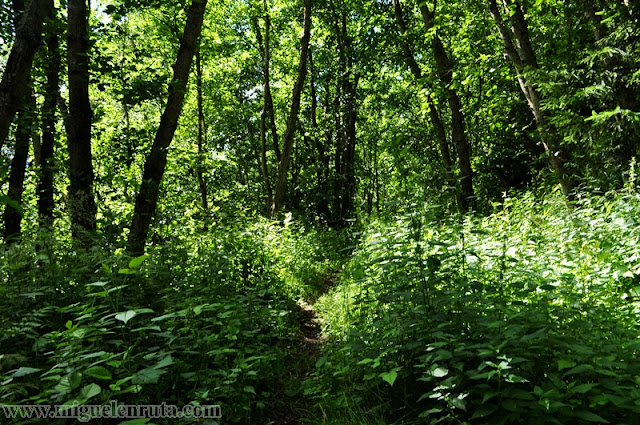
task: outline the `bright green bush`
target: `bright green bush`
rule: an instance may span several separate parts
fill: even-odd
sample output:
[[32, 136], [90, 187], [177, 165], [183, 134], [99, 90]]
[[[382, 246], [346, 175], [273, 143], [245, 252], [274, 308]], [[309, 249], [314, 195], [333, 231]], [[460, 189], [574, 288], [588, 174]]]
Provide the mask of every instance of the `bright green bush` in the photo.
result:
[[[100, 249], [72, 255], [53, 250], [46, 262], [32, 266], [43, 255], [27, 244], [4, 251], [14, 260], [2, 265], [5, 282], [1, 285], [0, 364], [0, 404], [102, 404], [112, 400], [128, 404], [221, 404], [224, 423], [265, 423], [289, 378], [286, 365], [291, 354], [289, 348], [298, 337], [297, 297], [310, 294], [321, 276], [337, 266], [336, 250], [328, 248], [339, 241], [338, 236], [301, 229], [293, 222], [283, 226], [263, 221], [243, 225], [214, 228], [204, 235], [172, 240], [150, 247], [146, 256], [131, 259], [119, 254], [109, 255]], [[154, 419], [151, 423], [177, 423], [173, 420]], [[95, 419], [92, 423], [112, 423]]]
[[[392, 223], [372, 223], [355, 252], [344, 284], [320, 300], [318, 305], [333, 343], [325, 362], [318, 368], [316, 384], [311, 390], [321, 404], [338, 410], [358, 408], [387, 416], [392, 423], [547, 424], [637, 423], [640, 411], [640, 373], [638, 323], [640, 309], [640, 197], [633, 192], [581, 199], [572, 211], [559, 198], [536, 199], [530, 194], [495, 205], [495, 214], [485, 218], [462, 217], [441, 221], [424, 209], [399, 217]], [[343, 394], [336, 402], [331, 394]]]

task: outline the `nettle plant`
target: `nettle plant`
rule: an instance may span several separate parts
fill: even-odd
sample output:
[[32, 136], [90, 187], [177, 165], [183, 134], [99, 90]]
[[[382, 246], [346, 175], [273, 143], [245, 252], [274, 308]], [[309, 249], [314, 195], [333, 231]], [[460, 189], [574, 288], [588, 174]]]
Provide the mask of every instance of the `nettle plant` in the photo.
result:
[[[293, 275], [310, 276], [332, 263], [327, 259], [317, 271], [311, 271], [306, 259], [319, 257], [318, 248], [307, 239], [297, 240], [291, 231], [269, 223], [252, 226], [211, 229], [209, 235], [150, 247], [148, 255], [135, 258], [120, 257], [97, 263], [84, 259], [96, 271], [81, 273], [89, 283], [67, 283], [63, 290], [49, 287], [56, 295], [47, 297], [48, 291], [8, 294], [13, 298], [2, 301], [10, 306], [14, 299], [24, 299], [15, 315], [21, 319], [4, 321], [0, 331], [3, 354], [0, 358], [0, 404], [104, 404], [111, 400], [131, 404], [221, 404], [225, 423], [245, 423], [269, 416], [269, 407], [278, 402], [276, 391], [288, 378], [285, 365], [288, 347], [297, 336], [298, 328], [294, 294], [305, 292], [303, 283], [296, 289]], [[144, 423], [177, 423], [170, 419], [155, 419]], [[30, 423], [28, 419], [15, 419], [14, 423]], [[285, 266], [289, 274], [282, 273]]]
[[364, 406], [376, 405], [392, 419], [404, 423], [471, 423], [634, 423], [640, 410], [640, 362], [636, 359], [640, 345], [637, 334], [640, 257], [639, 198], [633, 191], [599, 197], [582, 197], [575, 208], [569, 211], [561, 200], [551, 197], [539, 202], [530, 194], [494, 205], [496, 213], [486, 218], [462, 217], [436, 221], [427, 209], [407, 214], [390, 223], [375, 223], [366, 231], [350, 265], [348, 282], [320, 301], [327, 331], [333, 336], [334, 349], [318, 371], [318, 397], [335, 390], [344, 393], [344, 405], [355, 400]]

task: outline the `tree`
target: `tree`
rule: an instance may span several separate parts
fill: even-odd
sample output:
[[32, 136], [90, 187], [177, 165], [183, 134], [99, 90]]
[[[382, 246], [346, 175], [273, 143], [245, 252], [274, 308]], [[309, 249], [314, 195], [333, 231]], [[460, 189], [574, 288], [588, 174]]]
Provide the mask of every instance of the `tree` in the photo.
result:
[[42, 39], [42, 30], [45, 17], [49, 15], [53, 7], [53, 0], [31, 0], [27, 3], [21, 18], [16, 26], [16, 35], [0, 84], [0, 150], [7, 137], [11, 123], [27, 92], [33, 59]]
[[[24, 177], [29, 149], [29, 144], [33, 129], [31, 124], [34, 120], [35, 108], [35, 99], [33, 94], [33, 90], [29, 88], [17, 116], [17, 127], [15, 137], [14, 152], [9, 177], [9, 184], [7, 197], [9, 200], [5, 206], [4, 215], [4, 239], [7, 244], [12, 244], [20, 240], [21, 236], [22, 208], [22, 196], [24, 188]], [[14, 1], [14, 16], [16, 27], [19, 25], [19, 20], [24, 10], [24, 3], [21, 1]], [[29, 74], [27, 84], [31, 86], [31, 78]]]
[[273, 146], [277, 161], [279, 161], [281, 157], [278, 138], [278, 134], [275, 121], [275, 115], [271, 91], [270, 76], [270, 55], [271, 57], [270, 44], [271, 21], [265, 0], [264, 5], [265, 12], [264, 17], [265, 25], [264, 42], [257, 17], [251, 20], [253, 23], [259, 50], [263, 59], [263, 74], [264, 82], [263, 105], [260, 117], [260, 138], [261, 142], [260, 153], [260, 169], [264, 182], [266, 197], [266, 204], [267, 212], [270, 213], [273, 203], [273, 192], [267, 158], [267, 117], [271, 124], [271, 130]]
[[89, 101], [89, 58], [88, 17], [89, 9], [86, 0], [68, 0], [68, 22], [67, 35], [68, 57], [69, 103], [69, 131], [68, 138], [69, 160], [69, 173], [68, 206], [71, 219], [72, 233], [75, 240], [85, 246], [90, 243], [89, 235], [96, 231], [96, 217], [97, 209], [93, 192], [94, 173], [93, 169], [91, 147], [91, 125], [93, 113]]
[[[427, 107], [429, 116], [440, 152], [448, 186], [455, 189], [456, 184], [455, 178], [452, 171], [452, 164], [449, 141], [448, 141], [444, 124], [440, 117], [441, 115], [436, 104], [433, 99], [431, 94], [427, 92]], [[407, 29], [401, 6], [399, 0], [393, 0], [394, 11], [400, 35], [400, 43], [402, 50], [403, 57], [418, 83], [423, 83], [423, 78], [422, 71], [415, 58], [411, 48], [406, 38]], [[457, 201], [457, 195], [455, 190], [453, 191], [454, 201]]]
[[457, 152], [460, 175], [461, 199], [461, 207], [465, 211], [474, 204], [473, 173], [471, 166], [471, 149], [466, 132], [461, 100], [457, 92], [452, 85], [453, 80], [454, 64], [445, 49], [435, 24], [436, 3], [431, 11], [426, 2], [420, 2], [419, 8], [428, 33], [430, 34], [432, 51], [437, 65], [437, 71], [439, 79], [447, 95], [451, 117], [451, 128], [452, 140]]
[[42, 110], [42, 140], [36, 157], [39, 168], [39, 180], [37, 189], [38, 199], [38, 215], [41, 227], [49, 230], [53, 222], [54, 198], [54, 175], [55, 171], [54, 158], [56, 115], [59, 96], [60, 64], [60, 58], [57, 23], [52, 13], [46, 29], [46, 41], [47, 53], [45, 67], [45, 77], [44, 98]]
[[135, 201], [134, 213], [130, 229], [127, 248], [129, 253], [136, 256], [142, 255], [144, 251], [145, 240], [157, 205], [160, 187], [166, 166], [168, 149], [173, 139], [182, 109], [191, 66], [201, 31], [207, 0], [193, 0], [188, 12], [183, 34], [175, 63], [173, 67], [174, 74], [169, 89], [169, 93], [163, 114], [150, 151], [145, 162], [141, 186]]
[[293, 149], [293, 141], [296, 128], [298, 114], [300, 106], [300, 99], [307, 71], [307, 56], [309, 48], [309, 44], [311, 27], [311, 0], [304, 0], [304, 16], [303, 33], [301, 40], [300, 56], [296, 81], [293, 89], [290, 109], [286, 124], [286, 129], [284, 134], [282, 151], [278, 166], [275, 187], [274, 199], [271, 214], [273, 218], [279, 213], [283, 206], [286, 198], [289, 166]]
[[528, 25], [523, 7], [517, 0], [506, 4], [506, 12], [509, 17], [509, 30], [506, 26], [496, 0], [488, 0], [489, 10], [499, 32], [507, 56], [513, 65], [515, 69], [518, 82], [536, 122], [549, 161], [561, 186], [564, 195], [569, 199], [573, 199], [573, 183], [565, 168], [564, 160], [561, 148], [557, 140], [558, 136], [547, 126], [547, 120], [541, 104], [541, 97], [537, 88], [527, 77], [527, 72], [538, 68], [538, 61], [531, 42]]

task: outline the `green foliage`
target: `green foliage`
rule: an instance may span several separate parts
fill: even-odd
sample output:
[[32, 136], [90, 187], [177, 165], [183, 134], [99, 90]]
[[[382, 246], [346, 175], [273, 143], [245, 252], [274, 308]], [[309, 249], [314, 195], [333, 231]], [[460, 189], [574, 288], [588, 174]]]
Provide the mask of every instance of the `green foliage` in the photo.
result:
[[373, 223], [363, 235], [349, 267], [346, 283], [319, 300], [318, 306], [333, 341], [326, 362], [317, 370], [316, 385], [309, 390], [326, 410], [378, 408], [393, 423], [532, 423], [634, 423], [640, 410], [640, 393], [637, 328], [636, 324], [640, 310], [640, 271], [639, 226], [640, 198], [633, 192], [581, 199], [571, 212], [554, 196], [538, 202], [531, 194], [494, 204], [495, 214], [484, 218], [462, 217], [439, 220], [428, 210], [417, 208], [389, 223]]
[[[221, 404], [225, 423], [249, 423], [267, 417], [271, 406], [278, 402], [278, 390], [287, 380], [288, 348], [298, 336], [298, 319], [295, 313], [298, 296], [311, 296], [324, 275], [338, 266], [338, 255], [322, 256], [324, 252], [335, 252], [340, 237], [326, 233], [320, 236], [310, 229], [304, 234], [298, 224], [290, 221], [283, 227], [264, 221], [241, 227], [221, 227], [210, 230], [210, 236], [169, 242], [150, 250], [149, 255], [133, 258], [115, 254], [110, 260], [95, 261], [107, 257], [107, 253], [79, 253], [76, 262], [55, 254], [47, 266], [27, 265], [34, 254], [25, 246], [4, 253], [12, 256], [14, 265], [2, 263], [3, 276], [23, 276], [19, 284], [2, 283], [2, 322], [0, 338], [4, 353], [0, 357], [0, 404], [101, 404], [114, 400], [129, 404]], [[53, 280], [45, 284], [24, 270], [37, 267]], [[69, 271], [74, 281], [61, 284]], [[154, 423], [177, 423], [155, 419]], [[16, 419], [13, 423], [30, 423]]]

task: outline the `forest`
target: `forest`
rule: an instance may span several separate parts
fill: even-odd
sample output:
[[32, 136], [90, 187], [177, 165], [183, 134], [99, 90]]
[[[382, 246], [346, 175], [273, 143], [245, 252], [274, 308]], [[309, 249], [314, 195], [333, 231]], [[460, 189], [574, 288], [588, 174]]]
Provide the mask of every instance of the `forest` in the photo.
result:
[[640, 197], [637, 159], [640, 149], [640, 0], [307, 0], [1, 0], [0, 13], [0, 424], [162, 424], [349, 425], [640, 424]]

